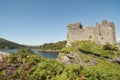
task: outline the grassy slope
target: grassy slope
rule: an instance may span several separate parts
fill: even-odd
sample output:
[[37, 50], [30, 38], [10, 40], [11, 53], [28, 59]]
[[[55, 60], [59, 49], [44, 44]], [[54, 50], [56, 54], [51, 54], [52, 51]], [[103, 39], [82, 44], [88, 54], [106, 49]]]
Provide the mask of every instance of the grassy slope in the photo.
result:
[[[38, 55], [34, 54], [32, 54], [31, 50], [25, 50], [21, 49], [17, 54], [13, 54], [0, 63], [0, 70], [1, 70], [0, 74], [0, 78], [3, 80], [9, 79], [12, 80], [34, 80], [32, 79], [39, 80], [120, 80], [120, 65], [108, 61], [102, 58], [101, 57], [107, 58], [112, 58], [119, 55], [119, 50], [116, 50], [117, 48], [115, 47], [107, 48], [111, 50], [107, 50], [107, 51], [100, 46], [96, 45], [95, 43], [87, 42], [77, 42], [72, 45], [72, 46], [73, 47], [61, 49], [64, 51], [62, 52], [68, 52], [64, 54], [69, 54], [70, 51], [80, 53], [78, 57], [82, 59], [85, 63], [86, 62], [92, 59], [96, 60], [98, 62], [96, 65], [92, 66], [78, 65], [65, 65], [56, 61], [48, 59], [46, 59]], [[111, 56], [109, 57], [109, 53], [106, 52], [112, 52], [114, 53], [114, 55], [110, 53]], [[107, 57], [103, 55], [106, 53], [108, 54]], [[104, 54], [100, 54], [101, 52], [105, 52]], [[83, 52], [81, 54], [81, 48]], [[95, 55], [98, 54], [99, 54], [99, 56]], [[83, 44], [82, 46], [79, 44]], [[99, 53], [94, 53], [97, 52]], [[115, 49], [116, 51], [114, 51]]]
[[109, 74], [110, 73], [114, 74], [119, 73], [120, 75], [120, 65], [112, 62], [107, 61], [103, 59], [90, 55], [88, 56], [90, 56], [94, 59], [98, 61], [98, 63], [94, 66], [85, 66], [85, 69], [89, 71], [90, 70], [94, 70], [105, 73]]
[[68, 53], [71, 52], [79, 53], [79, 58], [81, 58], [84, 62], [89, 61], [92, 59], [92, 60], [96, 60], [98, 63], [94, 66], [86, 66], [83, 64], [82, 63], [83, 68], [84, 66], [83, 75], [86, 80], [97, 80], [95, 79], [100, 80], [120, 80], [120, 66], [119, 64], [107, 61], [106, 59], [111, 59], [115, 57], [120, 56], [120, 50], [118, 50], [118, 48], [109, 44], [102, 46], [98, 45], [95, 43], [93, 42], [80, 41], [72, 43], [72, 46], [67, 48], [64, 48], [60, 51], [63, 52], [66, 54], [70, 54]]
[[109, 74], [113, 73], [111, 74], [117, 74], [115, 73], [120, 74], [120, 65], [116, 63], [110, 62], [101, 58], [97, 56], [95, 56], [91, 54], [87, 54], [81, 53], [79, 57], [80, 59], [81, 57], [84, 62], [91, 60], [96, 60], [98, 63], [94, 66], [84, 66], [84, 63], [83, 65], [86, 71], [91, 71], [89, 72], [94, 71], [98, 71], [102, 73], [108, 74], [111, 73]]
[[12, 54], [8, 57], [3, 60], [4, 61], [0, 62], [0, 79], [5, 80], [70, 80], [79, 79], [80, 73], [81, 75], [82, 68], [81, 66], [65, 65], [64, 65], [60, 63], [55, 61], [56, 60], [46, 59], [44, 58], [39, 55], [35, 54], [32, 53], [31, 50], [27, 49], [29, 50], [20, 49], [22, 50], [19, 50], [16, 54]]

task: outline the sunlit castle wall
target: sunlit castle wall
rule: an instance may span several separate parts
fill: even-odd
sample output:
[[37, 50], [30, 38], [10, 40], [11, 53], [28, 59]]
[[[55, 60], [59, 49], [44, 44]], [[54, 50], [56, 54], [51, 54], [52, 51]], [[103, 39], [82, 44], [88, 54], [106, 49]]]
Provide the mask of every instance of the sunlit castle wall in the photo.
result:
[[94, 41], [99, 44], [103, 44], [102, 45], [106, 43], [107, 42], [111, 44], [115, 44], [116, 42], [116, 35], [115, 26], [113, 22], [108, 22], [107, 20], [103, 20], [101, 24], [97, 23], [96, 22], [96, 27], [91, 27], [93, 26], [86, 27], [84, 30], [82, 24], [80, 22], [73, 24], [69, 24], [67, 27], [67, 42], [66, 46], [69, 46], [71, 42], [78, 41], [82, 41], [80, 40], [87, 41], [85, 40], [89, 41], [88, 40]]

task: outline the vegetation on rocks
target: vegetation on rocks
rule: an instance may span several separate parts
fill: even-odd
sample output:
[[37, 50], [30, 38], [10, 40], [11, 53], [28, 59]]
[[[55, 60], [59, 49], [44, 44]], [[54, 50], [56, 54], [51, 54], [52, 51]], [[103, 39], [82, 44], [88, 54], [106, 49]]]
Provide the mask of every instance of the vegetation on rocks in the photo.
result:
[[4, 61], [0, 63], [0, 79], [5, 80], [9, 80], [7, 79], [12, 80], [70, 80], [79, 79], [80, 75], [81, 75], [83, 67], [82, 69], [82, 67], [78, 65], [79, 66], [67, 65], [63, 65], [63, 64], [58, 62], [54, 60], [48, 59], [46, 59], [36, 54], [31, 53], [31, 51], [27, 49], [23, 49], [19, 50], [16, 54], [12, 54], [8, 57], [5, 59], [4, 60]]
[[109, 43], [104, 44], [106, 45], [99, 45], [94, 42], [88, 41], [75, 41], [77, 42], [73, 42], [71, 45], [71, 47], [66, 47], [62, 49], [61, 48], [61, 52], [65, 53], [76, 52], [74, 51], [79, 52], [80, 51], [87, 54], [93, 54], [93, 55], [105, 58], [112, 58], [116, 56], [120, 55], [120, 51], [117, 46], [109, 44]]
[[[83, 65], [79, 64], [65, 64], [61, 63], [58, 61], [45, 58], [44, 58], [39, 55], [33, 53], [31, 49], [22, 49], [18, 50], [18, 52], [7, 57], [2, 61], [0, 63], [0, 79], [5, 80], [120, 80], [120, 65], [109, 61], [105, 59], [110, 59], [116, 56], [119, 56], [119, 52], [118, 48], [107, 43], [106, 45], [97, 45], [96, 43], [88, 41], [76, 41], [78, 42], [73, 42], [70, 47], [63, 48], [61, 51], [65, 52], [66, 54], [63, 53], [61, 56], [62, 57], [66, 55], [72, 60], [76, 60], [79, 58], [84, 61]], [[84, 65], [91, 62], [92, 61], [97, 63], [93, 65]], [[77, 59], [73, 58], [76, 57]], [[107, 56], [105, 55], [106, 53], [107, 55]], [[70, 55], [67, 54], [72, 54]], [[74, 54], [76, 55], [73, 55]]]
[[[62, 49], [61, 48], [62, 56], [60, 53], [58, 56], [58, 60], [61, 60], [61, 62], [67, 64], [65, 63], [75, 64], [79, 61], [80, 62], [76, 64], [81, 64], [82, 68], [83, 66], [82, 76], [84, 79], [82, 80], [119, 80], [120, 78], [120, 64], [119, 64], [112, 62], [112, 58], [113, 60], [116, 56], [117, 57], [120, 59], [120, 51], [116, 45], [112, 45], [108, 43], [107, 43], [104, 45], [99, 45], [94, 42], [88, 41], [78, 41], [71, 43], [71, 46], [70, 47], [66, 47]], [[73, 56], [71, 55], [75, 54], [78, 56]]]

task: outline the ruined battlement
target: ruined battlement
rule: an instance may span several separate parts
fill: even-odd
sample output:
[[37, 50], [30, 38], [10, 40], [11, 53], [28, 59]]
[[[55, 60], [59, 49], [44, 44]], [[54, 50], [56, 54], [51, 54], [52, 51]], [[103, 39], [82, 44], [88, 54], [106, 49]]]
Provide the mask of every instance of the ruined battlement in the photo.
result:
[[68, 24], [67, 29], [68, 27], [68, 30], [81, 29], [83, 29], [83, 27], [81, 23], [82, 22], [77, 22], [79, 23], [72, 24]]
[[69, 46], [71, 42], [77, 41], [80, 40], [89, 40], [94, 41], [99, 44], [103, 44], [102, 45], [106, 43], [107, 42], [111, 44], [115, 44], [116, 42], [116, 35], [115, 26], [113, 22], [108, 22], [107, 20], [103, 20], [101, 24], [98, 23], [97, 22], [95, 27], [89, 26], [84, 29], [83, 28], [82, 24], [80, 22], [73, 24], [69, 24], [67, 27], [67, 46]]

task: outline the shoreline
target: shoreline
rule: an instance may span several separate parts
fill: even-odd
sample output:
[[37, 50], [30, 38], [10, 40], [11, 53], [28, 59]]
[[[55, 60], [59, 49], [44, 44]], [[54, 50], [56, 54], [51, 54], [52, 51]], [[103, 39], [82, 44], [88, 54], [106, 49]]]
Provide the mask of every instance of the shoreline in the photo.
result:
[[53, 52], [58, 53], [61, 51], [59, 50], [42, 50], [36, 49], [37, 51], [42, 52], [52, 52], [55, 53]]

